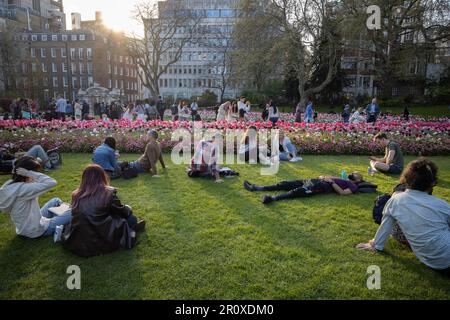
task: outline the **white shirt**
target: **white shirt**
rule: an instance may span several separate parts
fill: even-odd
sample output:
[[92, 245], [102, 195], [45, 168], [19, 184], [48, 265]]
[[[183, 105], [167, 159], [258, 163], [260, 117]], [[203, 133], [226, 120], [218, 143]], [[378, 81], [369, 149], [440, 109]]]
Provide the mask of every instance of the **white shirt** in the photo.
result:
[[11, 180], [5, 183], [0, 189], [0, 210], [10, 213], [11, 220], [16, 225], [16, 234], [30, 238], [37, 238], [43, 235], [49, 226], [50, 219], [46, 218], [41, 215], [38, 199], [39, 196], [56, 186], [57, 182], [53, 179], [43, 174], [36, 172], [28, 171], [29, 175], [34, 181], [30, 183], [11, 183]]
[[245, 110], [243, 111], [249, 112], [250, 110], [250, 106], [247, 106], [244, 102], [240, 101], [238, 103], [238, 109], [241, 110]]
[[392, 231], [394, 222], [397, 222], [407, 239], [414, 253], [420, 261], [431, 268], [440, 270], [445, 269], [450, 267], [450, 205], [445, 201], [421, 191], [413, 190], [406, 190], [405, 192], [397, 193], [393, 195], [384, 208], [382, 223], [377, 232], [375, 238], [375, 249], [382, 250]]

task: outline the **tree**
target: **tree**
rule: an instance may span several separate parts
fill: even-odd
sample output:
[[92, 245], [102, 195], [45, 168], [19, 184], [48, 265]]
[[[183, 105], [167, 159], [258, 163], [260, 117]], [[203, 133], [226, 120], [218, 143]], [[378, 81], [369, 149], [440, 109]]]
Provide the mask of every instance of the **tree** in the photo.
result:
[[208, 87], [210, 88], [219, 90], [220, 94], [218, 98], [222, 102], [226, 91], [235, 80], [234, 70], [234, 66], [232, 62], [232, 57], [233, 49], [232, 40], [227, 33], [226, 35], [220, 32], [216, 34], [215, 38], [205, 40], [208, 42], [202, 46], [209, 48], [213, 55], [215, 56], [213, 60], [206, 65], [207, 71], [203, 78], [208, 82]]
[[153, 98], [157, 98], [160, 95], [159, 84], [160, 77], [167, 72], [169, 67], [182, 59], [183, 51], [188, 44], [196, 41], [198, 34], [197, 30], [201, 17], [196, 15], [190, 10], [186, 9], [182, 1], [170, 1], [162, 2], [160, 1], [156, 3], [143, 2], [135, 6], [135, 19], [143, 26], [144, 34], [142, 38], [135, 35], [129, 41], [128, 48], [130, 55], [142, 71], [139, 74], [140, 79], [144, 86], [148, 88]]
[[18, 31], [8, 25], [5, 29], [0, 30], [0, 88], [4, 87], [3, 88], [5, 92], [12, 93], [16, 94], [16, 79], [17, 71], [19, 67], [21, 58], [21, 53], [23, 50], [23, 43], [17, 39]]
[[[288, 70], [292, 70], [296, 77], [298, 82], [298, 90], [300, 98], [300, 105], [305, 106], [310, 97], [323, 91], [333, 80], [337, 72], [337, 67], [340, 60], [341, 43], [338, 36], [340, 21], [340, 17], [334, 14], [338, 3], [337, 1], [320, 0], [271, 0], [276, 10], [272, 16], [283, 24], [283, 30], [284, 34], [283, 38]], [[324, 77], [314, 83], [312, 82], [314, 73], [318, 68], [322, 68], [324, 72]]]
[[[234, 48], [232, 56], [232, 64], [236, 75], [237, 81], [245, 85], [250, 89], [255, 89], [259, 94], [268, 80], [281, 75], [283, 70], [281, 49], [279, 40], [282, 35], [282, 25], [279, 21], [274, 19], [267, 11], [271, 4], [270, 1], [243, 0], [237, 5], [240, 12], [240, 17], [237, 21], [232, 36]], [[275, 13], [275, 7], [271, 10]]]
[[[399, 81], [406, 82], [410, 80], [414, 82], [420, 81], [424, 83], [427, 72], [426, 67], [429, 59], [434, 53], [437, 41], [449, 40], [450, 30], [450, 2], [446, 0], [364, 0], [360, 1], [344, 0], [343, 6], [348, 14], [344, 23], [348, 28], [345, 32], [347, 39], [355, 39], [362, 34], [368, 40], [368, 44], [361, 42], [363, 46], [359, 50], [370, 52], [375, 59], [375, 70], [382, 97], [390, 97], [392, 93], [392, 87]], [[365, 22], [368, 16], [365, 9], [370, 5], [378, 5], [381, 10], [381, 30], [367, 30]], [[421, 72], [415, 72], [419, 74], [412, 78], [408, 74], [411, 64], [422, 64]]]

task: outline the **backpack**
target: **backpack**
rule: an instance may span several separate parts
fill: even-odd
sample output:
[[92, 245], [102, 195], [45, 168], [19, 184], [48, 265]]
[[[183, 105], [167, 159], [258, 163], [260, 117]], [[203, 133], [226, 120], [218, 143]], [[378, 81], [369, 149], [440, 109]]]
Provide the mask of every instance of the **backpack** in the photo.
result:
[[[374, 222], [378, 224], [381, 224], [384, 208], [386, 204], [391, 198], [392, 196], [389, 194], [385, 194], [381, 195], [376, 198], [372, 214]], [[399, 184], [393, 189], [394, 193], [397, 192], [403, 192], [407, 189], [405, 184]]]

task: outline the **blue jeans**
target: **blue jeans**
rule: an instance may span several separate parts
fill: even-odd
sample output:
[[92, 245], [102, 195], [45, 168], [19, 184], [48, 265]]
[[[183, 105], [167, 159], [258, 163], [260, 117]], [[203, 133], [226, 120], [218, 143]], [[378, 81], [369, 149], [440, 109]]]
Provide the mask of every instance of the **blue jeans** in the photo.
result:
[[50, 163], [49, 158], [47, 154], [44, 150], [40, 145], [35, 145], [25, 154], [28, 156], [30, 156], [35, 158], [39, 158], [44, 162], [45, 166], [47, 169], [51, 169], [52, 168], [52, 164]]
[[129, 167], [133, 168], [134, 169], [139, 173], [144, 173], [146, 172], [142, 167], [139, 161], [136, 161], [129, 163]]
[[293, 143], [292, 142], [288, 142], [286, 146], [288, 150], [283, 152], [280, 152], [279, 157], [281, 161], [286, 161], [290, 160], [289, 157], [290, 154], [293, 157], [297, 157], [297, 149]]
[[55, 233], [56, 227], [62, 225], [68, 225], [71, 221], [72, 213], [73, 212], [69, 211], [60, 216], [55, 215], [48, 210], [51, 208], [60, 206], [64, 202], [58, 198], [54, 198], [45, 204], [41, 209], [41, 216], [51, 219], [48, 228], [42, 236], [44, 237], [51, 236]]

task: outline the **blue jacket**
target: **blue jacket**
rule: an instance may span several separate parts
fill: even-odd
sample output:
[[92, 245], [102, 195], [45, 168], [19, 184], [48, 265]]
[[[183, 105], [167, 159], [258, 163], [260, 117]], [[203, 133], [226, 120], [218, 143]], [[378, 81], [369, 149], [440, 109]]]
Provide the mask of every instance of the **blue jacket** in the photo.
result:
[[[372, 103], [371, 103], [367, 105], [366, 109], [366, 113], [368, 117], [371, 115]], [[379, 104], [375, 104], [375, 111], [374, 115], [378, 115], [380, 113], [380, 109], [378, 105]]]
[[311, 104], [309, 104], [306, 109], [306, 113], [305, 111], [307, 117], [311, 117], [312, 119], [313, 115], [313, 108]]
[[96, 148], [94, 152], [92, 161], [96, 164], [100, 166], [106, 171], [114, 171], [118, 166], [115, 153], [115, 150], [105, 144], [102, 144], [102, 145]]

